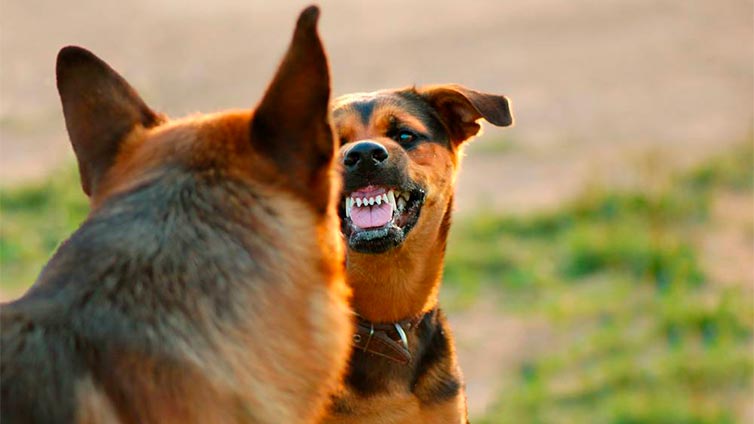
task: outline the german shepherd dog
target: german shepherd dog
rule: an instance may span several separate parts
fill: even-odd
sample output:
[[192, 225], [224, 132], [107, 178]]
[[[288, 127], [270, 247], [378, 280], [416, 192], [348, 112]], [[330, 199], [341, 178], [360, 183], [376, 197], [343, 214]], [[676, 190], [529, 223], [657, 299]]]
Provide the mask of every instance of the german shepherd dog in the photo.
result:
[[455, 84], [354, 94], [335, 99], [333, 106], [333, 123], [340, 139], [345, 191], [339, 209], [343, 234], [347, 241], [347, 280], [353, 291], [352, 307], [358, 315], [357, 328], [353, 336], [354, 348], [342, 390], [337, 393], [326, 421], [336, 423], [457, 423], [467, 422], [466, 401], [450, 331], [443, 314], [438, 307], [438, 295], [451, 216], [455, 181], [464, 143], [478, 133], [480, 126], [477, 121], [483, 118], [497, 126], [507, 126], [513, 123], [508, 100], [502, 96], [482, 93]]
[[57, 83], [69, 136], [77, 157], [83, 190], [91, 199], [91, 211], [85, 222], [57, 251], [30, 290], [19, 300], [2, 306], [1, 423], [115, 422], [132, 423], [307, 423], [319, 420], [345, 366], [350, 348], [351, 319], [343, 270], [344, 252], [336, 207], [340, 194], [340, 175], [334, 168], [336, 147], [329, 120], [329, 69], [317, 31], [318, 9], [311, 6], [300, 15], [290, 48], [256, 110], [239, 110], [172, 120], [151, 110], [121, 76], [87, 50], [77, 47], [62, 48], [57, 59]]

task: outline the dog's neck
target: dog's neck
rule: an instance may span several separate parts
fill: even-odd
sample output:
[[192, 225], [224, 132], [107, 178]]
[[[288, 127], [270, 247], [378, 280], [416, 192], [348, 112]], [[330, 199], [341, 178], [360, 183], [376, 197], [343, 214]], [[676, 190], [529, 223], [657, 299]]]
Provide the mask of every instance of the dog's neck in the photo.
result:
[[393, 393], [396, 389], [403, 390], [410, 388], [411, 392], [422, 404], [431, 405], [457, 396], [461, 390], [462, 385], [455, 357], [452, 353], [452, 343], [447, 323], [441, 309], [432, 309], [423, 315], [417, 324], [405, 330], [410, 361], [403, 363], [355, 346], [351, 356], [349, 368], [344, 378], [350, 394], [342, 393], [334, 398], [330, 412], [335, 415], [343, 414], [348, 416], [353, 414], [353, 396], [360, 399]]
[[[234, 213], [240, 217], [250, 216], [259, 220], [270, 213], [256, 206], [256, 194], [236, 183], [213, 187], [205, 187], [193, 178], [183, 178], [177, 174], [165, 177], [165, 184], [146, 184], [113, 197], [91, 212], [89, 218], [58, 250], [45, 268], [32, 288], [32, 292], [43, 292], [78, 280], [75, 291], [88, 287], [80, 281], [105, 279], [115, 286], [133, 288], [139, 285], [147, 285], [151, 291], [172, 290], [182, 294], [181, 299], [190, 299], [191, 291], [207, 284], [213, 284], [216, 289], [208, 292], [219, 299], [227, 291], [218, 289], [224, 284], [235, 285], [239, 282], [223, 279], [225, 275], [249, 275], [255, 279], [256, 262], [263, 259], [271, 238], [254, 228], [252, 220], [247, 218], [234, 220], [225, 218], [234, 214], [222, 199], [232, 194], [239, 204], [249, 205], [243, 209], [245, 213]], [[219, 246], [216, 252], [196, 252], [205, 245]], [[181, 202], [175, 200], [179, 195], [188, 200]], [[78, 275], [81, 269], [86, 269], [87, 275]], [[217, 213], [223, 207], [227, 208], [223, 214]], [[80, 267], [82, 263], [91, 264], [85, 268]], [[195, 240], [201, 240], [203, 244], [199, 245]]]
[[382, 254], [366, 254], [349, 251], [347, 257], [347, 280], [353, 291], [352, 306], [354, 311], [369, 321], [377, 323], [390, 323], [417, 316], [436, 307], [442, 277], [445, 249], [450, 224], [451, 202], [440, 221], [433, 238], [428, 239], [409, 238], [402, 245]]

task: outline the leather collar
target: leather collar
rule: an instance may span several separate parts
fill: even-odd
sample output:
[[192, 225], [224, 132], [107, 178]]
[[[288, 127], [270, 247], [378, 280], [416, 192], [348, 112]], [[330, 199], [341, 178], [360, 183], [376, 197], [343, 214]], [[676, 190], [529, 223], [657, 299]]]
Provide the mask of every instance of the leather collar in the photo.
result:
[[433, 311], [429, 311], [416, 317], [406, 319], [392, 323], [373, 323], [366, 320], [357, 314], [356, 331], [352, 336], [353, 345], [356, 349], [382, 357], [386, 358], [404, 365], [410, 364], [411, 356], [407, 334], [417, 327], [427, 315]]

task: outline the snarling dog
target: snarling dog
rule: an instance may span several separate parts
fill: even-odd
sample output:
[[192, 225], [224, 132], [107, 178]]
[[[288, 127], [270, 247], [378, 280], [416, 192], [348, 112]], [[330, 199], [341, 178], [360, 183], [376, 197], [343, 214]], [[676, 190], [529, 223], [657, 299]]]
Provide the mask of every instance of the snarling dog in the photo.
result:
[[91, 212], [83, 224], [57, 251], [30, 290], [19, 300], [2, 306], [1, 416], [3, 423], [112, 422], [137, 423], [305, 423], [318, 421], [340, 376], [350, 349], [351, 318], [343, 272], [343, 249], [336, 204], [340, 196], [340, 175], [333, 167], [336, 147], [329, 120], [329, 69], [317, 32], [318, 9], [310, 7], [301, 14], [289, 50], [256, 110], [238, 110], [171, 120], [149, 108], [122, 77], [90, 52], [78, 47], [62, 48], [57, 61], [57, 82], [68, 132], [77, 157], [83, 189], [91, 200]]
[[453, 202], [454, 184], [464, 142], [477, 134], [480, 128], [478, 120], [483, 118], [497, 126], [511, 126], [512, 118], [508, 100], [502, 96], [483, 93], [455, 85], [436, 86], [347, 95], [333, 101], [333, 121], [340, 140], [344, 177], [344, 195], [340, 205], [341, 229], [347, 241], [347, 280], [353, 291], [352, 307], [358, 315], [358, 327], [353, 336], [354, 351], [351, 356], [344, 387], [336, 396], [326, 421], [336, 423], [466, 423], [466, 401], [450, 330], [438, 305], [438, 295]]

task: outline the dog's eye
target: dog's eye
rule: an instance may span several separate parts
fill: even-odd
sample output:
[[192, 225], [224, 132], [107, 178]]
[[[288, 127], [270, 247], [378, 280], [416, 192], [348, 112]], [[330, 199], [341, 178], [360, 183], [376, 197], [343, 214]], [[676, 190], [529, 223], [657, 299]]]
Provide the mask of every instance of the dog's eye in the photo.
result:
[[405, 130], [402, 130], [398, 132], [394, 138], [397, 141], [401, 143], [409, 143], [413, 141], [417, 138], [417, 135], [409, 131]]

